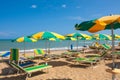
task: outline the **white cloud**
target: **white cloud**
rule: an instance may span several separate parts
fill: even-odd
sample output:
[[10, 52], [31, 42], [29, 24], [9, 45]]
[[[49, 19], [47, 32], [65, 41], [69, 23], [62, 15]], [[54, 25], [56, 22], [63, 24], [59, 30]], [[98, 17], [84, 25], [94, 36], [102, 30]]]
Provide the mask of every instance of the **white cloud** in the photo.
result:
[[62, 7], [65, 8], [66, 8], [66, 4], [63, 4]]
[[37, 5], [31, 5], [31, 8], [37, 8]]

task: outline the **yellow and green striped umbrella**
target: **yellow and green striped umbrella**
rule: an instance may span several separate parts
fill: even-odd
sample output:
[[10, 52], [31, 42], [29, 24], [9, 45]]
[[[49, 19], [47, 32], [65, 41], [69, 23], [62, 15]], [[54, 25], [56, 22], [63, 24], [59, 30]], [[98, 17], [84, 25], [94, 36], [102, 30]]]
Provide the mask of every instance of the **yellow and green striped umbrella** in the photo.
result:
[[115, 29], [120, 28], [120, 15], [114, 15], [110, 16], [106, 16], [96, 19], [88, 21], [83, 22], [80, 24], [76, 24], [75, 26], [76, 30], [87, 31], [92, 32], [92, 33], [107, 29], [113, 29], [111, 28]]
[[50, 38], [47, 40], [52, 41], [62, 41], [60, 39], [56, 38]]
[[25, 55], [25, 42], [37, 42], [37, 40], [33, 38], [31, 38], [24, 36], [26, 37], [21, 37], [17, 38], [14, 40], [11, 41], [16, 42], [24, 42], [24, 57]]
[[92, 37], [97, 40], [112, 40], [112, 37], [106, 34], [93, 34]]
[[85, 40], [91, 40], [92, 38], [92, 37], [86, 34], [75, 32], [77, 33], [66, 34], [65, 36], [69, 37], [73, 37], [77, 39], [77, 51], [78, 49], [78, 40], [84, 40], [84, 44], [85, 42]]
[[66, 34], [65, 36], [69, 37], [80, 38], [90, 38], [92, 37], [86, 34], [75, 32], [77, 33]]
[[65, 41], [66, 40], [76, 41], [77, 39], [73, 37], [65, 37]]
[[64, 36], [54, 32], [39, 32], [32, 35], [32, 37], [36, 39], [48, 40], [48, 39], [52, 38], [65, 39], [65, 37]]
[[[50, 32], [47, 31], [43, 32], [39, 32], [32, 35], [33, 38], [41, 40], [46, 40], [46, 53], [47, 51], [48, 41], [58, 41], [59, 39], [64, 40], [66, 38], [64, 36], [54, 32]], [[50, 51], [49, 49], [48, 53]], [[50, 47], [50, 44], [49, 45]]]
[[[112, 53], [114, 53], [114, 33], [113, 29], [117, 29], [120, 28], [120, 15], [109, 15], [111, 16], [106, 16], [96, 19], [88, 21], [83, 22], [79, 24], [76, 24], [75, 26], [76, 30], [86, 31], [93, 32], [91, 33], [97, 32], [102, 30], [111, 29], [112, 37]], [[114, 60], [114, 54], [113, 57], [113, 65], [112, 69], [114, 69], [115, 65]], [[112, 77], [113, 80], [115, 79], [115, 78], [114, 74]]]
[[13, 41], [20, 42], [37, 42], [37, 40], [33, 38], [25, 37], [20, 37], [16, 39]]

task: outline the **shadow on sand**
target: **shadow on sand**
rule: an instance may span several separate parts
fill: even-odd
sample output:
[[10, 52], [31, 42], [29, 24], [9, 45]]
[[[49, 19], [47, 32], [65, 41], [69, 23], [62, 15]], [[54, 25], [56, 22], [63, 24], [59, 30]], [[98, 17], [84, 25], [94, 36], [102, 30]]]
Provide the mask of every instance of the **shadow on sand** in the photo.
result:
[[49, 62], [48, 63], [48, 64], [53, 66], [54, 67], [64, 66], [69, 64], [69, 63], [62, 61], [51, 61]]
[[86, 68], [90, 67], [90, 64], [70, 64], [69, 67], [74, 68]]
[[56, 79], [45, 79], [48, 80], [73, 80], [71, 79], [65, 79], [67, 78], [58, 79], [54, 78]]
[[[120, 68], [120, 62], [115, 62], [115, 68]], [[109, 63], [105, 65], [109, 67], [112, 68], [113, 64], [114, 63]]]
[[[26, 80], [26, 76], [28, 76], [26, 74], [22, 72], [18, 74], [17, 75], [17, 70], [11, 66], [10, 65], [8, 61], [6, 61], [8, 60], [4, 61], [4, 64], [8, 65], [8, 67], [2, 69], [1, 72], [0, 76], [1, 76], [0, 80]], [[36, 75], [41, 75], [47, 73], [47, 71], [43, 72], [44, 71], [39, 71], [32, 73], [31, 77], [38, 76]]]
[[0, 80], [26, 80], [26, 75], [16, 75], [14, 76], [6, 76], [2, 78], [0, 78]]

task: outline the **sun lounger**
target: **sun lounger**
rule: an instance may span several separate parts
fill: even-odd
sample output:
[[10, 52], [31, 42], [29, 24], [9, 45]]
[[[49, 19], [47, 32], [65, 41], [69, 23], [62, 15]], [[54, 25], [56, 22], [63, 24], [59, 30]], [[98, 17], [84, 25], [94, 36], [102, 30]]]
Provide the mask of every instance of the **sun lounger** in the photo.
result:
[[33, 59], [39, 57], [44, 57], [45, 53], [44, 50], [39, 48], [40, 49], [34, 49], [34, 56], [30, 56], [26, 58]]
[[69, 58], [70, 57], [78, 57], [80, 53], [81, 52], [66, 52], [62, 53], [61, 57]]
[[25, 71], [23, 72], [27, 73], [28, 76], [32, 76], [30, 75], [34, 72], [40, 71], [46, 69], [50, 68], [53, 66], [46, 64], [36, 65], [32, 65], [30, 64], [34, 62], [26, 61], [22, 63], [19, 63], [19, 59], [20, 61], [19, 56], [19, 49], [11, 49], [10, 60], [10, 62], [9, 62], [11, 66], [12, 66], [16, 69], [19, 71], [17, 72], [21, 71]]
[[103, 44], [101, 45], [104, 49], [109, 50], [111, 49], [111, 46], [107, 44]]
[[29, 67], [25, 68], [16, 64], [17, 63], [12, 62], [11, 65], [19, 71], [17, 72], [22, 71], [26, 73], [27, 73], [27, 77], [31, 77], [31, 74], [34, 72], [40, 71], [46, 69], [53, 67], [52, 66], [47, 64], [43, 64]]
[[5, 53], [1, 53], [0, 56], [1, 57], [6, 57], [10, 56], [10, 52], [3, 52]]
[[19, 49], [11, 49], [10, 52], [10, 62], [14, 62], [20, 66], [25, 67], [31, 66], [35, 64], [35, 62], [22, 57], [19, 57]]
[[95, 42], [90, 46], [88, 47], [91, 49], [101, 49], [101, 44], [97, 43], [99, 42]]
[[81, 63], [90, 63], [92, 67], [93, 65], [94, 64], [98, 62], [100, 62], [100, 60], [104, 59], [104, 56], [108, 53], [104, 52], [102, 55], [98, 55], [94, 56], [96, 55], [90, 57], [80, 58], [76, 58], [73, 60], [76, 64], [76, 62]]

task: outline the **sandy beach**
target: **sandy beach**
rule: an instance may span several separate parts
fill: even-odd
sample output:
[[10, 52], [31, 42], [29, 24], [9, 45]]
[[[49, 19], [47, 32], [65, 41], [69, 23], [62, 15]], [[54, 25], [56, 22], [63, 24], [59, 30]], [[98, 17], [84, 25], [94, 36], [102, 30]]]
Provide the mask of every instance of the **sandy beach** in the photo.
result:
[[[92, 68], [88, 63], [87, 65], [75, 64], [67, 58], [60, 58], [56, 59], [53, 59], [48, 62], [48, 64], [53, 66], [54, 67], [50, 68], [47, 70], [40, 71], [32, 73], [32, 76], [26, 80], [112, 80], [112, 74], [106, 71], [106, 69], [110, 69], [112, 65], [112, 60], [105, 60], [105, 63], [102, 59], [100, 62], [100, 64], [95, 64]], [[26, 74], [24, 73], [17, 74], [15, 69], [8, 64], [8, 59], [2, 59], [4, 60], [0, 60], [0, 66], [1, 64], [0, 71], [0, 80], [25, 80], [26, 78]], [[54, 51], [51, 51], [51, 54], [56, 54], [60, 55], [62, 53], [67, 51], [65, 50], [58, 50]], [[118, 59], [117, 58], [115, 62], [118, 64], [120, 64], [120, 60]], [[120, 80], [120, 74], [117, 74], [116, 76], [118, 80]], [[39, 60], [39, 64], [44, 63], [44, 61], [43, 60]], [[84, 54], [80, 54], [80, 56], [88, 55], [88, 53]], [[33, 53], [29, 54], [27, 52], [27, 56], [31, 55]], [[38, 62], [38, 60], [34, 60], [37, 62]]]

